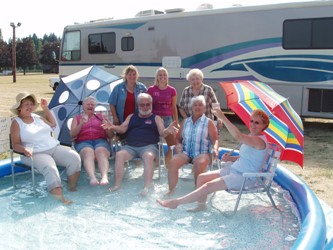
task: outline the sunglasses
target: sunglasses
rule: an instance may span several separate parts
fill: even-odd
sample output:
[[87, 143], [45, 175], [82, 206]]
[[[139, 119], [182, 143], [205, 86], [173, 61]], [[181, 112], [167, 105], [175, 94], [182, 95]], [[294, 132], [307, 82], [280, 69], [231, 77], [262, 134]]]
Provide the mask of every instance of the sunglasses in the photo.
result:
[[141, 107], [150, 107], [151, 103], [142, 103], [138, 105]]
[[255, 123], [253, 124], [259, 125], [260, 123], [260, 122], [252, 120], [250, 120], [250, 123]]

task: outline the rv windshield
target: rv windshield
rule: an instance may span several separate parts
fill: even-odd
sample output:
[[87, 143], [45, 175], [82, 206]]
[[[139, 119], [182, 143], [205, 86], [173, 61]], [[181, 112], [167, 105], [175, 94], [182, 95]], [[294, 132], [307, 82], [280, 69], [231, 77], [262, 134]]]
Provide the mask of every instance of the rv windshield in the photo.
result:
[[80, 31], [73, 31], [65, 33], [63, 41], [63, 48], [61, 58], [62, 61], [79, 61], [81, 58], [81, 48], [80, 43], [81, 45], [80, 38]]

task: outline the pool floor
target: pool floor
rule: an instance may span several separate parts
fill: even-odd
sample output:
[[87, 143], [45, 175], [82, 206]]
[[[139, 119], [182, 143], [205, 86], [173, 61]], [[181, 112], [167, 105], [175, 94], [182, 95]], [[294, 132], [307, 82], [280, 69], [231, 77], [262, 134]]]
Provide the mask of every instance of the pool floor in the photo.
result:
[[[115, 193], [110, 193], [107, 187], [99, 186], [95, 187], [89, 186], [88, 180], [83, 172], [81, 176], [77, 192], [71, 193], [64, 187], [65, 197], [73, 200], [73, 204], [65, 206], [48, 195], [42, 175], [36, 175], [37, 189], [36, 193], [32, 192], [30, 177], [29, 173], [19, 175], [17, 179], [20, 187], [13, 189], [10, 177], [0, 178], [0, 232], [1, 236], [0, 249], [112, 249], [116, 248], [127, 249], [259, 249], [290, 249], [297, 237], [300, 228], [296, 210], [287, 191], [275, 184], [273, 197], [280, 211], [274, 209], [265, 195], [246, 195], [242, 198], [238, 212], [232, 217], [228, 216], [235, 206], [236, 196], [223, 192], [219, 192], [210, 200], [207, 211], [196, 213], [185, 212], [195, 204], [181, 206], [175, 210], [165, 209], [155, 202], [157, 198], [163, 198], [168, 188], [165, 168], [163, 169], [161, 179], [157, 180], [155, 175], [154, 186], [146, 198], [138, 195], [143, 185], [142, 167], [128, 170], [121, 189]], [[185, 194], [194, 189], [193, 180], [186, 180], [180, 179], [174, 197]], [[112, 173], [109, 180], [113, 179]]]

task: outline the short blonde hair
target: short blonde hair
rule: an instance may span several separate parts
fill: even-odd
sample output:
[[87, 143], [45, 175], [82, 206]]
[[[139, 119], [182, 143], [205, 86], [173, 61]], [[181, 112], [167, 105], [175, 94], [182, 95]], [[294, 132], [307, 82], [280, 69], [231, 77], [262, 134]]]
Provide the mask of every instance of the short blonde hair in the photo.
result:
[[270, 122], [269, 116], [262, 110], [260, 109], [256, 109], [258, 110], [253, 110], [251, 115], [253, 116], [257, 116], [260, 117], [264, 125], [266, 125], [266, 127], [262, 130], [264, 130], [269, 126]]
[[191, 69], [186, 76], [186, 80], [189, 81], [190, 78], [194, 75], [198, 75], [201, 79], [202, 80], [204, 79], [204, 75], [202, 71], [200, 69], [196, 68], [195, 69]]

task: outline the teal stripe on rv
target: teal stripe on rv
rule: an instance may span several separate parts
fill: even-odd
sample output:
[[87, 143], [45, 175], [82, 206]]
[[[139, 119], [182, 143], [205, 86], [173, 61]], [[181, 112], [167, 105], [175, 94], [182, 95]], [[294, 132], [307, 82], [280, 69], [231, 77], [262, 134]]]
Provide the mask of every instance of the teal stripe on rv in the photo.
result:
[[[208, 59], [212, 60], [212, 54], [216, 58], [224, 54], [229, 53], [233, 53], [231, 52], [237, 53], [237, 51], [243, 51], [240, 53], [249, 52], [252, 50], [258, 50], [253, 48], [255, 48], [259, 47], [272, 46], [272, 44], [282, 44], [282, 40], [281, 37], [276, 37], [278, 38], [273, 38], [256, 40], [235, 44], [214, 49], [203, 52], [189, 57], [182, 60], [182, 67], [186, 67], [191, 68], [195, 64], [197, 64], [204, 61]], [[216, 59], [219, 60], [221, 59]]]
[[142, 22], [144, 23], [133, 23], [129, 24], [117, 25], [112, 25], [102, 26], [99, 28], [110, 28], [121, 29], [134, 30], [144, 25], [146, 23]]

